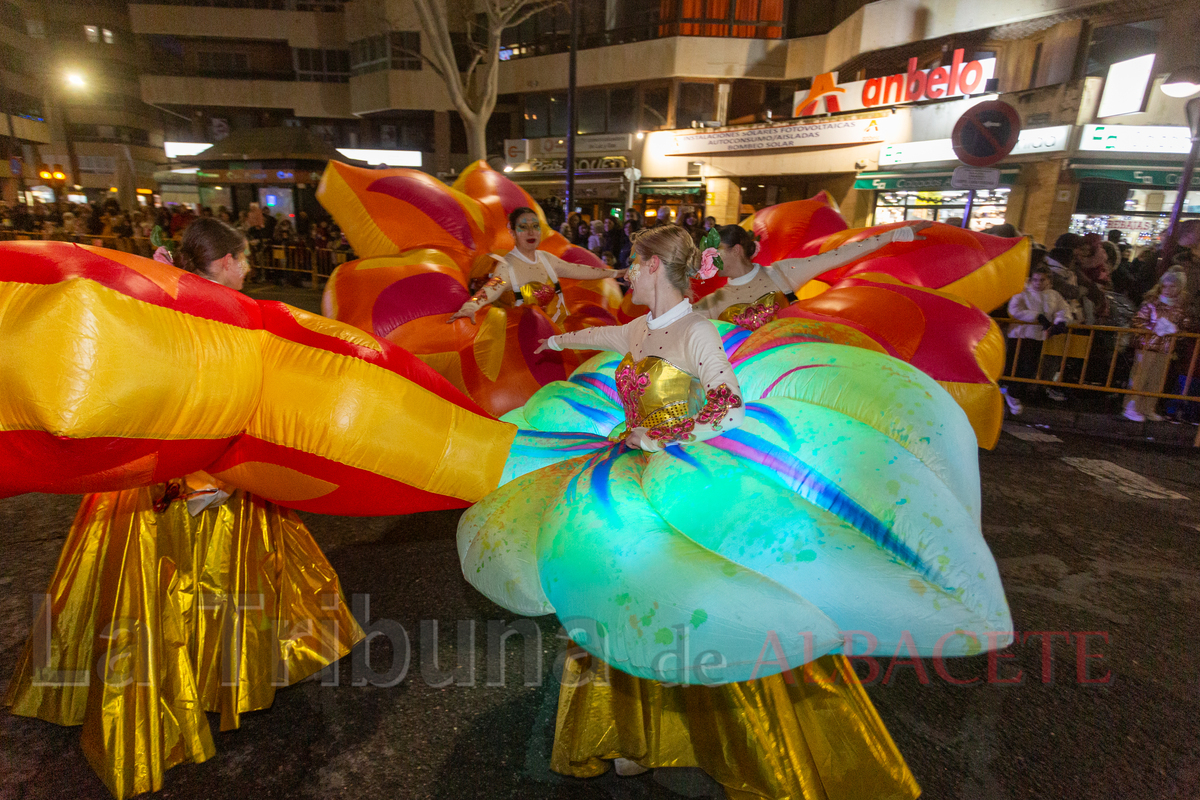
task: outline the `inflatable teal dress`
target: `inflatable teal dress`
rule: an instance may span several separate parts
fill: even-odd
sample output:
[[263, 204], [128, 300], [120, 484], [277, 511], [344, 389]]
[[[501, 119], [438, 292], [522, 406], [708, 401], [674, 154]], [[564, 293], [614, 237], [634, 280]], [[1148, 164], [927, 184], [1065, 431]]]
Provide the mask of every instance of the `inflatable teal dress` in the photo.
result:
[[[585, 363], [566, 381], [547, 385], [505, 419], [520, 426], [500, 486], [462, 516], [458, 545], [466, 579], [490, 599], [520, 615], [556, 614], [585, 656], [571, 660], [562, 693], [552, 767], [561, 772], [587, 777], [608, 768], [604, 760], [623, 756], [646, 766], [701, 766], [737, 797], [911, 797], [920, 791], [843, 656], [857, 654], [957, 656], [1008, 646], [1013, 628], [995, 562], [982, 536], [976, 439], [964, 412], [938, 384], [916, 368], [869, 348], [835, 325], [785, 319], [753, 332], [688, 313], [663, 330], [689, 329], [664, 347], [644, 317], [618, 328], [593, 329], [555, 337], [571, 346], [609, 350]], [[654, 452], [630, 448], [622, 439], [639, 426], [662, 446]], [[731, 365], [734, 378], [718, 388], [703, 373]], [[722, 413], [737, 406], [745, 417], [721, 428]], [[826, 680], [795, 680], [800, 671]], [[590, 678], [607, 664], [605, 680]]]

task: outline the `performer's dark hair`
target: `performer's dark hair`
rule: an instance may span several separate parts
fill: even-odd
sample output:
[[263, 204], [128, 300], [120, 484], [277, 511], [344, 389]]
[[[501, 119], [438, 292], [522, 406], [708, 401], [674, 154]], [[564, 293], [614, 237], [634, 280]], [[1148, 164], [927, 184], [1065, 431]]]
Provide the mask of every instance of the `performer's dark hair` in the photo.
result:
[[511, 212], [508, 216], [508, 225], [511, 230], [515, 231], [517, 222], [522, 215], [527, 214], [532, 214], [537, 216], [537, 212], [530, 208], [526, 207], [518, 207]]
[[184, 231], [181, 243], [174, 259], [175, 265], [190, 272], [207, 275], [210, 263], [220, 259], [227, 255], [240, 256], [246, 249], [247, 243], [244, 235], [226, 223], [214, 217], [201, 217], [190, 223]]
[[726, 247], [731, 248], [736, 245], [741, 245], [746, 258], [751, 259], [755, 254], [757, 247], [753, 233], [736, 224], [717, 226], [721, 242]]

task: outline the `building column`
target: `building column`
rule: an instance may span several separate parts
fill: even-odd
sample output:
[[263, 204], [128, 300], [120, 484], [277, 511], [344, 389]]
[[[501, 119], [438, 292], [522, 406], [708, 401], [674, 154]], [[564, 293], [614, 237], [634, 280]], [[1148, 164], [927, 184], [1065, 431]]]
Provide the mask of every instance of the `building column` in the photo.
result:
[[713, 216], [719, 225], [739, 223], [740, 219], [741, 193], [740, 186], [736, 180], [728, 177], [707, 177], [706, 182], [706, 215]]
[[1023, 165], [1017, 184], [1023, 188], [1023, 203], [1014, 190], [1010, 198], [1005, 220], [1015, 225], [1021, 232], [1032, 236], [1035, 241], [1051, 247], [1058, 236], [1068, 231], [1078, 195], [1078, 183], [1074, 181], [1063, 160], [1054, 159]]
[[450, 120], [449, 111], [436, 111], [434, 115], [434, 168], [435, 174], [442, 175], [448, 174], [451, 169], [450, 153], [451, 147]]

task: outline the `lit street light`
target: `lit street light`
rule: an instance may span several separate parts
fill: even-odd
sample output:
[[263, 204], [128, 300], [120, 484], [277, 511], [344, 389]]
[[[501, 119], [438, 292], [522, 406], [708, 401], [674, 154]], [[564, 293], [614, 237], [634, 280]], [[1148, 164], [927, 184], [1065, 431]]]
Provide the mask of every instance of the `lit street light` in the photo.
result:
[[66, 73], [66, 82], [70, 85], [77, 88], [82, 88], [86, 87], [86, 82], [82, 75], [74, 72]]
[[[1160, 274], [1169, 269], [1176, 245], [1178, 224], [1189, 189], [1200, 149], [1200, 97], [1194, 97], [1186, 103], [1185, 109], [1191, 140], [1191, 148], [1181, 171], [1176, 200], [1170, 216], [1158, 268]], [[1170, 97], [1181, 98], [1200, 92], [1200, 67], [1187, 66], [1170, 74], [1159, 88]], [[1200, 432], [1196, 442], [1200, 446]]]

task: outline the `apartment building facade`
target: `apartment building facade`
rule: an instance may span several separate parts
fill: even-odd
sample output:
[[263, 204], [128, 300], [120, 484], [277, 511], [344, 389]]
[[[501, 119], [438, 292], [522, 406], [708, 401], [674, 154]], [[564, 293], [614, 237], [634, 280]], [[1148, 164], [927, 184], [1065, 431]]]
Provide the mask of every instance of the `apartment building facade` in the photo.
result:
[[[859, 224], [917, 217], [944, 219], [960, 215], [964, 197], [949, 187], [948, 133], [962, 110], [996, 95], [1018, 108], [1025, 133], [1002, 167], [1002, 185], [979, 198], [973, 215], [980, 225], [1006, 220], [1044, 240], [1070, 228], [1098, 228], [1118, 218], [1151, 237], [1176, 188], [1184, 103], [1155, 89], [1170, 72], [1194, 61], [1200, 11], [1193, 3], [1014, 0], [1001, 5], [948, 1], [663, 0], [657, 3], [609, 0], [580, 6], [577, 94], [576, 205], [595, 216], [631, 205], [650, 215], [663, 203], [730, 221], [764, 205], [829, 191], [848, 218]], [[105, 104], [47, 89], [48, 105], [63, 107], [81, 157], [112, 157], [113, 173], [83, 172], [79, 184], [98, 191], [129, 182], [179, 200], [229, 205], [229, 187], [170, 170], [166, 143], [214, 144], [243, 130], [304, 127], [333, 147], [405, 153], [396, 160], [449, 179], [467, 163], [466, 136], [443, 83], [421, 56], [426, 37], [408, 0], [119, 0], [79, 3], [67, 0], [44, 11], [48, 57], [61, 67], [83, 58], [106, 87]], [[554, 203], [563, 194], [569, 18], [565, 5], [537, 15], [503, 34], [497, 106], [487, 129], [489, 158], [543, 202]], [[1110, 66], [1152, 55], [1145, 102], [1119, 116], [1099, 117]], [[479, 17], [470, 0], [450, 4], [452, 39], [465, 64]], [[49, 152], [67, 149], [56, 133]]]

